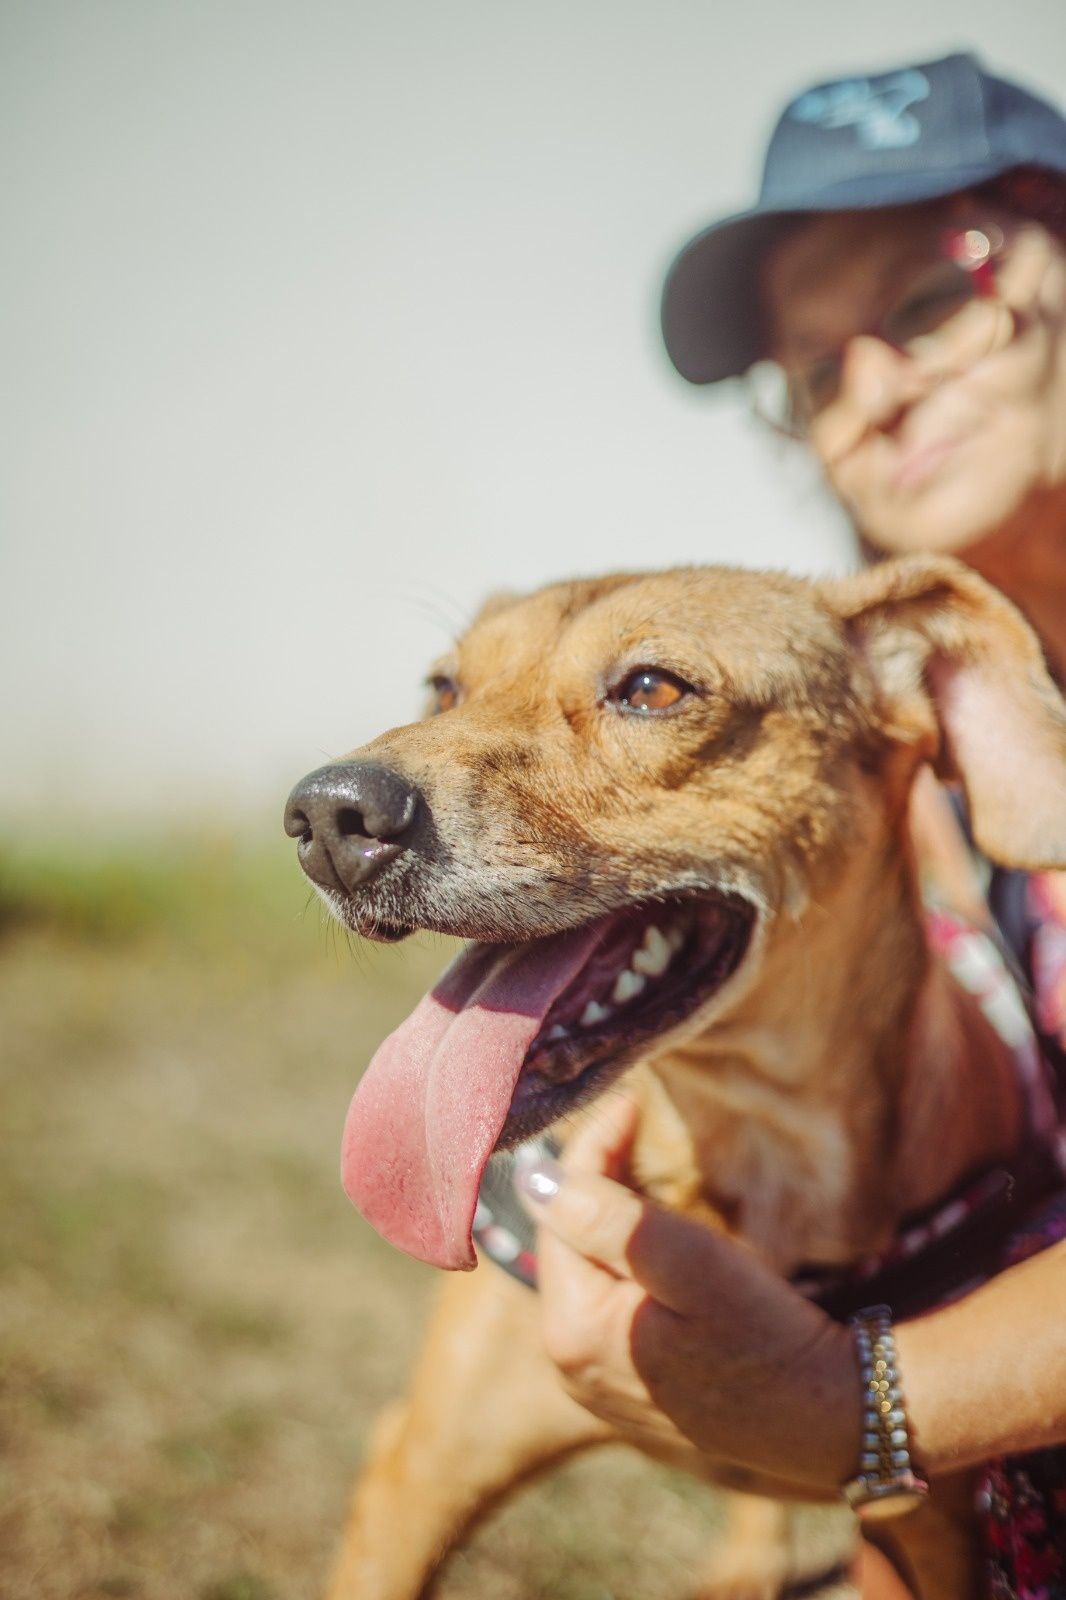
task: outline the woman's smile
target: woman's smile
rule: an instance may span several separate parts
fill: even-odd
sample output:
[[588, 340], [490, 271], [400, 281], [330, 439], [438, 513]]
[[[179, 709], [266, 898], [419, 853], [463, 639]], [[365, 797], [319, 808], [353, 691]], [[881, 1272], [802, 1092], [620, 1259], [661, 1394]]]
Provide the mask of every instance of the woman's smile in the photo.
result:
[[958, 437], [946, 436], [926, 442], [917, 441], [901, 448], [890, 478], [890, 486], [898, 493], [913, 493], [919, 491], [953, 464], [964, 439]]

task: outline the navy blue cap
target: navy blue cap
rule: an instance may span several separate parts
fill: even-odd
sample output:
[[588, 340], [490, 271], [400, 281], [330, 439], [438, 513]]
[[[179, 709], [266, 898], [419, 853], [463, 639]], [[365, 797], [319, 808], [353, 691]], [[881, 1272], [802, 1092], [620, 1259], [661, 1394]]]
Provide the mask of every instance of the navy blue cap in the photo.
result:
[[837, 79], [806, 90], [788, 104], [777, 124], [768, 147], [758, 202], [752, 209], [713, 224], [684, 246], [667, 275], [662, 300], [662, 330], [668, 352], [679, 373], [693, 383], [708, 384], [743, 373], [760, 355], [757, 266], [762, 254], [796, 214], [889, 207], [930, 199], [968, 189], [1018, 167], [1035, 167], [1066, 176], [1066, 119], [1056, 108], [1022, 88], [985, 72], [974, 55], [954, 54], [936, 61], [878, 74]]

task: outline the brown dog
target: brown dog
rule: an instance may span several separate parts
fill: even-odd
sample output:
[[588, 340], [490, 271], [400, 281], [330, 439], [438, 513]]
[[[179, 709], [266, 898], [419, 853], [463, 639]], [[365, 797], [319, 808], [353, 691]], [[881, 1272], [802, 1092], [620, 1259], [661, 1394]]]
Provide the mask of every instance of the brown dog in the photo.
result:
[[[632, 1164], [639, 1186], [665, 1203], [740, 1234], [785, 1275], [806, 1262], [839, 1267], [887, 1247], [901, 1222], [1019, 1144], [1023, 1113], [1008, 1050], [927, 949], [907, 825], [909, 796], [924, 762], [965, 785], [976, 841], [993, 860], [1027, 868], [1066, 862], [1066, 717], [1030, 631], [1010, 606], [966, 569], [948, 560], [914, 559], [844, 580], [811, 583], [778, 575], [705, 568], [571, 583], [490, 605], [433, 677], [433, 716], [389, 733], [297, 786], [286, 817], [306, 870], [338, 916], [361, 935], [391, 940], [423, 927], [477, 941], [377, 1055], [355, 1098], [345, 1139], [345, 1185], [371, 1222], [402, 1248], [448, 1269], [474, 1266], [470, 1223], [489, 1154], [559, 1121], [627, 1071], [644, 1110]], [[607, 1437], [565, 1394], [538, 1343], [536, 1309], [527, 1291], [488, 1267], [448, 1284], [407, 1404], [383, 1421], [355, 1501], [332, 1591], [333, 1600], [416, 1600], [450, 1546], [507, 1489], [561, 1457]], [[943, 1481], [921, 1510], [890, 1525], [926, 1600], [965, 1600], [977, 1592], [972, 1540]], [[737, 1481], [709, 1461], [710, 1478]]]

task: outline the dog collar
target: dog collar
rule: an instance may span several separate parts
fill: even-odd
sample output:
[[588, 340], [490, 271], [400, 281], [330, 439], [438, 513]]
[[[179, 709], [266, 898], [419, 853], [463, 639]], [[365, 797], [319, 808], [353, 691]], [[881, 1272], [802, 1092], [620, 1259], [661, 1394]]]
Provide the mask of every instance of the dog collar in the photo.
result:
[[956, 1298], [1002, 1271], [1004, 1252], [1034, 1206], [1062, 1191], [1065, 1182], [1058, 1162], [1047, 1146], [1031, 1146], [1011, 1165], [988, 1170], [927, 1213], [908, 1221], [890, 1248], [841, 1270], [802, 1268], [791, 1280], [796, 1288], [838, 1320], [845, 1321], [873, 1299], [890, 1303], [897, 1318], [913, 1316]]
[[483, 1177], [472, 1229], [474, 1240], [480, 1251], [527, 1287], [536, 1288], [536, 1227], [518, 1200], [514, 1188], [514, 1173], [519, 1164], [532, 1163], [540, 1158], [558, 1156], [561, 1146], [549, 1135], [545, 1134], [528, 1141], [513, 1151], [499, 1152], [490, 1158]]

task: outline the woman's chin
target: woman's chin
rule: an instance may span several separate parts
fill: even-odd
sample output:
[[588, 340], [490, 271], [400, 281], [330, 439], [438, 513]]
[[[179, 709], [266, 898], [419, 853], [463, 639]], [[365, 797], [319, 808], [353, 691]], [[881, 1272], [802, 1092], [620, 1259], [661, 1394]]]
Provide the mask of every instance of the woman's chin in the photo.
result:
[[969, 471], [961, 462], [916, 486], [909, 486], [884, 499], [870, 515], [858, 510], [855, 520], [868, 541], [888, 556], [923, 553], [960, 555], [1014, 517], [1026, 491], [1024, 484], [1005, 483], [1001, 472], [983, 472], [971, 461]]
[[963, 555], [973, 546], [1015, 521], [1040, 479], [1041, 436], [1026, 414], [1015, 414], [969, 431], [944, 448], [913, 452], [865, 493], [852, 496], [854, 522], [871, 544], [888, 555], [927, 553]]

